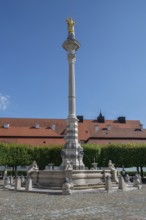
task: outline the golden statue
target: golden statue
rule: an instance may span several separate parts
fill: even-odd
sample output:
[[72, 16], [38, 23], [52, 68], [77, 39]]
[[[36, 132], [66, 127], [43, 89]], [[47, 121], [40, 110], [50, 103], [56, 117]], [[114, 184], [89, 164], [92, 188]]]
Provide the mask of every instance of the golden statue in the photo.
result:
[[74, 27], [75, 23], [72, 18], [67, 18], [66, 21], [68, 25], [68, 32], [70, 33], [74, 33]]

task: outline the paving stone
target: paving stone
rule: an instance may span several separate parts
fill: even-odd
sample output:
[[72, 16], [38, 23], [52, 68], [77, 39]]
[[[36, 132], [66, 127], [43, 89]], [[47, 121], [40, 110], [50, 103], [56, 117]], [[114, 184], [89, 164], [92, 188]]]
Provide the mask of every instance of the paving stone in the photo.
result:
[[18, 192], [11, 191], [5, 190], [1, 187], [0, 192], [0, 220], [59, 220], [57, 219], [64, 220], [100, 220], [146, 220], [146, 185], [143, 185], [143, 188], [141, 190], [137, 190], [126, 192], [100, 193], [102, 192], [81, 194], [80, 193], [67, 196], [59, 195], [52, 195], [36, 193]]

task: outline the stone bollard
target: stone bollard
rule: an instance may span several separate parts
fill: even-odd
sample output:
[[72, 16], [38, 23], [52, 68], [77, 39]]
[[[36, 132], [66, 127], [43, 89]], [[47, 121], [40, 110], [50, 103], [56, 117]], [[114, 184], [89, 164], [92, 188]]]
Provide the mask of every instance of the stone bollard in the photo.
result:
[[7, 175], [4, 179], [4, 188], [10, 185], [10, 179]]
[[13, 185], [14, 184], [14, 180], [12, 174], [10, 177], [10, 185]]
[[142, 183], [141, 176], [138, 174], [136, 174], [133, 179], [133, 186], [138, 188], [139, 189], [143, 188], [142, 187]]
[[110, 176], [107, 176], [105, 179], [105, 190], [107, 190], [107, 192], [108, 192], [112, 190], [112, 184]]
[[119, 189], [123, 191], [127, 190], [126, 189], [126, 184], [122, 175], [120, 175], [119, 178]]
[[6, 166], [4, 170], [3, 181], [7, 176], [7, 167]]
[[31, 191], [32, 189], [32, 180], [30, 176], [28, 177], [27, 177], [25, 189], [27, 191]]
[[21, 189], [21, 180], [19, 176], [17, 176], [15, 180], [15, 189], [16, 191]]

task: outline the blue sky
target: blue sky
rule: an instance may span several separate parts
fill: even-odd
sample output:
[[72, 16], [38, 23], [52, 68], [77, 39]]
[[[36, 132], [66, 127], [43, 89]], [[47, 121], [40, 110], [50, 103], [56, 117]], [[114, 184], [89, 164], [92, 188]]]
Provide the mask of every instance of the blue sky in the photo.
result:
[[75, 28], [76, 38], [81, 44], [81, 48], [77, 51], [76, 72], [76, 89], [77, 115], [82, 115], [87, 119], [96, 118], [101, 110], [106, 119], [115, 119], [119, 116], [124, 116], [128, 119], [140, 120], [146, 128], [146, 103], [145, 99], [146, 87], [146, 0], [12, 0], [0, 0], [0, 117], [57, 118], [66, 118], [68, 114], [68, 66], [66, 53], [61, 46], [67, 36], [67, 26], [65, 20], [68, 17], [72, 17], [76, 22]]

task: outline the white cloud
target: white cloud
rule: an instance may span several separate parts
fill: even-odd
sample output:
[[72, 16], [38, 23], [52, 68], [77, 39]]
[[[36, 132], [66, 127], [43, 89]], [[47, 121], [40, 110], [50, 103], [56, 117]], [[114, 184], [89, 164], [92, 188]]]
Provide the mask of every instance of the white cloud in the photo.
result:
[[4, 95], [0, 94], [0, 110], [6, 110], [9, 104], [9, 96], [8, 95]]

